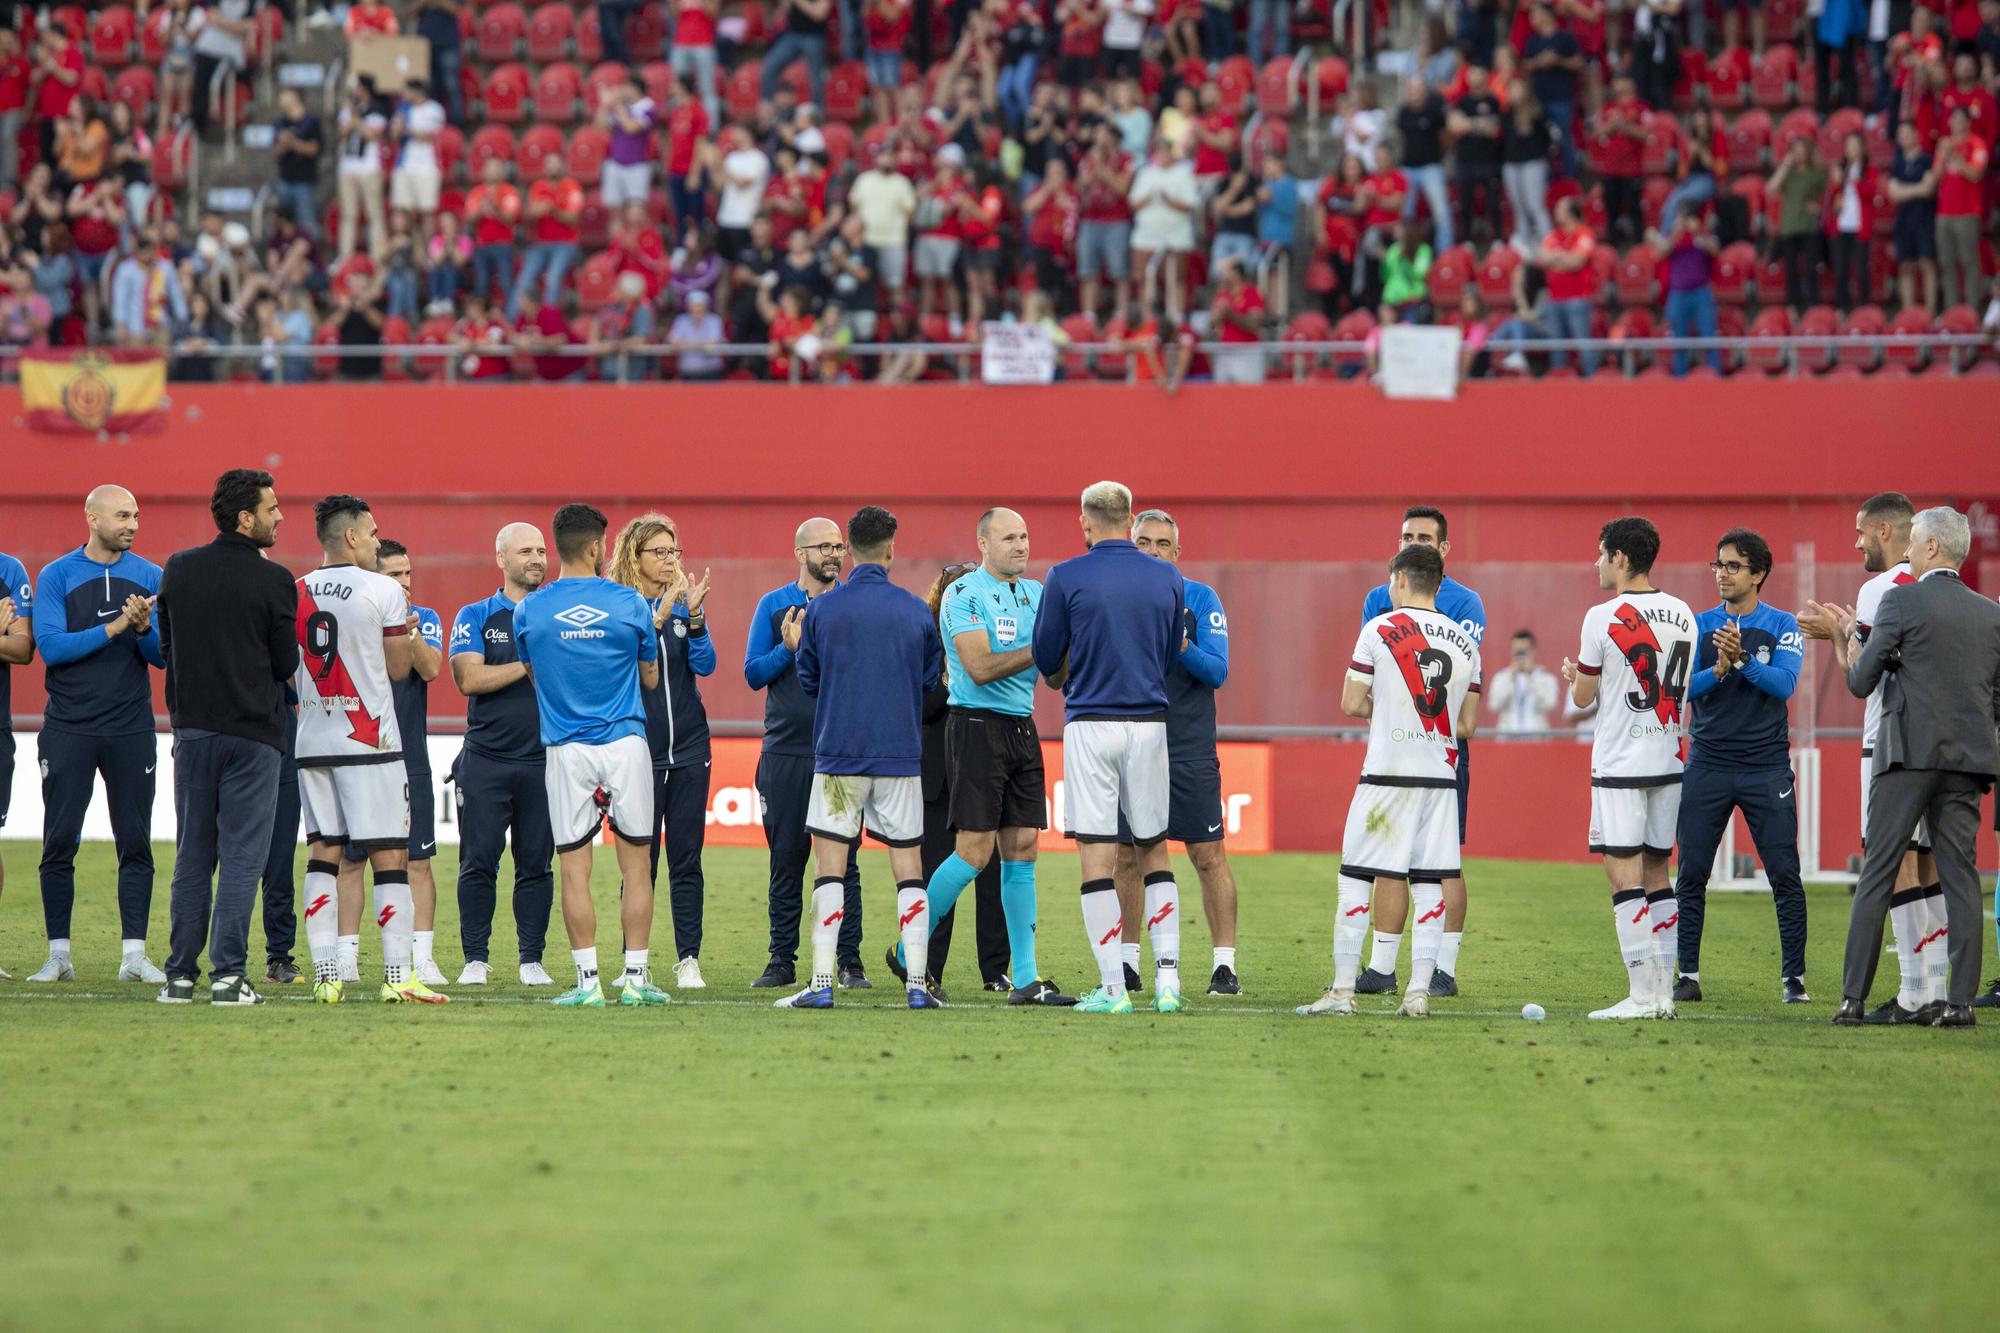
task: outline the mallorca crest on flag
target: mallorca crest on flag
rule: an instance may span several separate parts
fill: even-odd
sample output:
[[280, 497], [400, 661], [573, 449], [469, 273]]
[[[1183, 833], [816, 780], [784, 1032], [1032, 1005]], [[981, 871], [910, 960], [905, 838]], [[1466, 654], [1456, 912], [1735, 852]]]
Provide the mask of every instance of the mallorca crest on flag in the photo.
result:
[[95, 348], [71, 349], [48, 348], [23, 352], [20, 363], [20, 385], [25, 418], [31, 429], [62, 433], [135, 433], [162, 429], [165, 424], [165, 358], [156, 350]]

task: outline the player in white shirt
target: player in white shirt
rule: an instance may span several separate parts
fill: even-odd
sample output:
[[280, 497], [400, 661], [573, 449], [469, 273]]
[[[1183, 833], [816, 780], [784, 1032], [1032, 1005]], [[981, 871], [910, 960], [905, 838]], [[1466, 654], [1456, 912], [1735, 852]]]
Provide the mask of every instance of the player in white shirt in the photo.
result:
[[1577, 661], [1565, 658], [1561, 670], [1578, 708], [1599, 702], [1593, 743], [1590, 849], [1602, 855], [1610, 888], [1620, 950], [1628, 970], [1629, 994], [1624, 1001], [1589, 1014], [1592, 1019], [1672, 1018], [1678, 913], [1667, 869], [1674, 845], [1686, 751], [1685, 700], [1697, 644], [1696, 615], [1683, 601], [1652, 587], [1649, 576], [1661, 544], [1657, 528], [1644, 518], [1625, 517], [1603, 527], [1596, 566], [1601, 588], [1615, 594], [1585, 615]]
[[[1946, 913], [1926, 824], [1919, 822], [1899, 869], [1891, 897], [1889, 920], [1901, 976], [1896, 1005], [1908, 1013], [1944, 1000], [1948, 981], [1948, 960], [1945, 953]], [[1915, 506], [1904, 493], [1886, 491], [1867, 500], [1857, 513], [1855, 545], [1872, 577], [1862, 586], [1852, 613], [1864, 642], [1885, 593], [1894, 586], [1916, 581], [1906, 558]], [[1873, 748], [1882, 717], [1885, 680], [1866, 699], [1860, 768], [1861, 818], [1864, 840], [1870, 804]], [[1798, 622], [1806, 636], [1830, 641], [1837, 631], [1840, 608], [1808, 603]]]
[[1417, 1018], [1427, 1015], [1431, 981], [1444, 931], [1443, 880], [1460, 874], [1456, 767], [1460, 746], [1476, 726], [1480, 672], [1479, 648], [1464, 626], [1437, 611], [1436, 596], [1444, 574], [1443, 558], [1434, 546], [1405, 546], [1389, 563], [1390, 612], [1372, 617], [1361, 629], [1343, 688], [1342, 709], [1349, 716], [1371, 719], [1369, 746], [1345, 827], [1333, 939], [1334, 981], [1318, 1001], [1295, 1010], [1303, 1016], [1352, 1015], [1362, 944], [1368, 933], [1371, 890], [1384, 881], [1407, 883], [1415, 911], [1411, 975], [1399, 1013]]
[[386, 975], [380, 998], [385, 1002], [446, 1002], [411, 975], [414, 907], [407, 871], [409, 812], [406, 775], [391, 686], [413, 669], [406, 596], [399, 584], [377, 572], [379, 542], [376, 522], [366, 502], [348, 494], [323, 498], [314, 508], [324, 565], [298, 580], [298, 634], [302, 658], [294, 681], [299, 700], [297, 748], [300, 796], [309, 850], [305, 889], [305, 927], [314, 964], [314, 1000], [333, 1004], [345, 998], [337, 964], [341, 938], [358, 941], [362, 903], [359, 894], [338, 895], [336, 879], [343, 847], [351, 844], [369, 851]]

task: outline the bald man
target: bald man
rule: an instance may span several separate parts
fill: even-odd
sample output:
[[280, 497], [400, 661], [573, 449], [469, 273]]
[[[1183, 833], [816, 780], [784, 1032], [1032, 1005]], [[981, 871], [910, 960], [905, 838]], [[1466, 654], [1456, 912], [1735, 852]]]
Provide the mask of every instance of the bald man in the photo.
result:
[[[752, 618], [743, 666], [749, 688], [766, 691], [765, 726], [756, 780], [763, 807], [769, 855], [770, 958], [766, 970], [750, 983], [756, 988], [783, 988], [795, 985], [805, 871], [812, 844], [805, 825], [813, 778], [815, 702], [799, 685], [795, 663], [808, 602], [836, 586], [848, 551], [841, 527], [831, 519], [811, 518], [795, 531], [794, 553], [799, 572], [793, 581], [764, 595]], [[836, 952], [838, 984], [844, 988], [870, 988], [860, 957], [862, 918], [857, 856], [848, 856]]]
[[456, 981], [461, 985], [485, 985], [490, 979], [489, 949], [500, 855], [511, 839], [514, 857], [513, 909], [519, 953], [519, 979], [524, 986], [551, 986], [542, 958], [553, 901], [554, 840], [548, 810], [539, 712], [532, 682], [515, 648], [514, 617], [520, 602], [545, 582], [548, 558], [544, 534], [527, 523], [513, 523], [496, 535], [496, 562], [503, 580], [499, 591], [458, 611], [447, 646], [453, 682], [467, 700], [467, 732], [452, 774], [461, 838], [457, 887], [464, 966]]
[[139, 502], [123, 487], [104, 485], [92, 491], [84, 504], [88, 541], [41, 570], [34, 589], [34, 642], [46, 665], [47, 706], [39, 744], [45, 818], [40, 881], [51, 954], [29, 982], [48, 983], [72, 980], [71, 933], [75, 858], [95, 779], [103, 777], [119, 864], [117, 887], [122, 946], [119, 980], [163, 984], [166, 976], [146, 957], [145, 945], [154, 878], [150, 831], [157, 763], [150, 669], [165, 666], [152, 616], [161, 569], [130, 551], [139, 529]]

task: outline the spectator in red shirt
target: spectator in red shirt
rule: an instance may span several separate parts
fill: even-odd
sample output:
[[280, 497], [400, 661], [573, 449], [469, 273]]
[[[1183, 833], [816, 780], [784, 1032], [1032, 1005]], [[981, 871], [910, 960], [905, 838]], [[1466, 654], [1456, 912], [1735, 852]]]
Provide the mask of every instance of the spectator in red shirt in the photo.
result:
[[11, 192], [19, 185], [19, 135], [25, 118], [29, 77], [29, 65], [21, 50], [18, 34], [0, 29], [0, 190]]
[[998, 173], [991, 168], [981, 168], [972, 185], [958, 200], [968, 303], [966, 321], [973, 328], [978, 328], [988, 310], [997, 308], [999, 303], [997, 279], [1002, 259], [1001, 227], [1006, 205]]
[[659, 228], [653, 224], [646, 204], [634, 201], [623, 208], [610, 234], [609, 250], [616, 257], [619, 274], [636, 274], [643, 282], [647, 300], [657, 301], [671, 272], [671, 263]]
[[108, 262], [114, 258], [126, 217], [122, 182], [113, 177], [106, 177], [93, 183], [78, 184], [71, 192], [65, 206], [75, 246], [82, 285], [87, 325], [92, 329], [98, 328], [100, 275]]
[[1243, 349], [1218, 353], [1212, 360], [1212, 376], [1216, 383], [1256, 384], [1265, 380], [1265, 360], [1261, 347], [1267, 305], [1260, 290], [1247, 278], [1242, 260], [1231, 258], [1219, 265], [1217, 286], [1210, 310], [1211, 329], [1222, 343], [1246, 345]]
[[1060, 29], [1057, 70], [1058, 82], [1067, 91], [1070, 109], [1076, 109], [1080, 92], [1097, 77], [1106, 15], [1100, 0], [1061, 0], [1057, 7], [1055, 17]]
[[919, 282], [918, 315], [931, 314], [942, 306], [947, 307], [955, 324], [960, 318], [959, 296], [952, 281], [964, 235], [964, 210], [961, 205], [969, 190], [960, 170], [966, 155], [956, 143], [947, 143], [936, 152], [933, 178], [919, 185], [915, 222], [918, 233], [914, 255], [914, 270]]
[[540, 306], [553, 307], [559, 298], [566, 275], [577, 259], [584, 194], [578, 182], [567, 175], [562, 154], [552, 152], [544, 160], [544, 176], [529, 187], [527, 213], [533, 236], [509, 302], [510, 313], [519, 313], [524, 293], [539, 280], [541, 284]]
[[1836, 305], [1843, 313], [1868, 300], [1868, 246], [1874, 234], [1877, 175], [1869, 160], [1866, 140], [1860, 132], [1850, 132], [1843, 141], [1841, 160], [1829, 174], [1829, 185], [1821, 203], [1820, 221], [1827, 238], [1834, 275]]
[[1376, 147], [1376, 170], [1362, 180], [1356, 199], [1361, 210], [1359, 246], [1353, 286], [1362, 308], [1372, 308], [1377, 302], [1382, 283], [1381, 262], [1393, 242], [1395, 229], [1408, 207], [1411, 191], [1410, 178], [1399, 168], [1395, 151], [1385, 142]]
[[[1595, 234], [1581, 223], [1577, 197], [1568, 195], [1556, 203], [1554, 230], [1545, 238], [1535, 261], [1546, 272], [1549, 315], [1553, 338], [1568, 340], [1589, 339], [1591, 332], [1595, 275], [1590, 261], [1596, 242]], [[1596, 369], [1598, 353], [1587, 350], [1581, 353], [1582, 374], [1587, 377]], [[1568, 352], [1559, 348], [1552, 353], [1551, 368], [1567, 364]]]
[[716, 37], [719, 0], [675, 0], [676, 19], [672, 32], [671, 68], [676, 80], [693, 79], [710, 125], [720, 125], [721, 106], [718, 93], [718, 69]]
[[1623, 228], [1627, 242], [1636, 242], [1644, 232], [1642, 204], [1643, 171], [1642, 167], [1648, 105], [1639, 99], [1633, 79], [1623, 75], [1613, 82], [1612, 99], [1598, 115], [1595, 131], [1602, 141], [1598, 156], [1609, 228], [1614, 234]]
[[1979, 58], [1970, 50], [1962, 50], [1954, 57], [1953, 68], [1954, 83], [1938, 96], [1939, 108], [1947, 120], [1951, 112], [1961, 106], [1966, 107], [1970, 120], [1970, 134], [1982, 142], [1991, 145], [2000, 139], [2000, 104], [1996, 103], [1995, 94], [1981, 84]]
[[801, 340], [813, 333], [817, 321], [808, 309], [808, 297], [801, 287], [788, 286], [780, 294], [776, 302], [772, 302], [767, 290], [760, 290], [758, 294], [759, 307], [769, 328], [770, 353], [766, 378], [776, 382], [785, 382], [790, 379], [794, 357], [801, 359], [801, 379], [809, 378], [813, 351], [817, 340], [800, 347]]
[[40, 48], [34, 80], [35, 113], [38, 124], [40, 161], [55, 161], [57, 127], [69, 114], [72, 104], [80, 89], [85, 64], [84, 53], [71, 39], [61, 23], [51, 23], [40, 35]]
[[689, 224], [702, 225], [707, 215], [705, 155], [700, 151], [717, 123], [707, 108], [707, 97], [698, 100], [689, 93], [685, 80], [677, 73], [672, 80], [666, 117], [666, 184], [676, 225], [684, 230]]
[[1040, 186], [1023, 201], [1023, 210], [1028, 216], [1027, 252], [1039, 289], [1053, 298], [1066, 290], [1073, 262], [1079, 215], [1078, 195], [1071, 184], [1067, 160], [1052, 156]]
[[493, 308], [483, 292], [476, 291], [467, 298], [465, 315], [452, 327], [451, 336], [459, 358], [459, 374], [462, 379], [484, 381], [503, 380], [510, 377], [511, 367], [508, 351], [510, 340], [507, 324], [494, 315]]
[[514, 283], [515, 237], [522, 207], [520, 191], [506, 179], [508, 169], [505, 161], [497, 157], [487, 160], [481, 183], [467, 195], [464, 218], [472, 239], [472, 290], [483, 296], [491, 293], [497, 283], [500, 294], [510, 293]]
[[1222, 108], [1220, 88], [1211, 82], [1203, 85], [1199, 94], [1201, 111], [1192, 128], [1193, 150], [1193, 170], [1204, 202], [1213, 197], [1229, 176], [1231, 162], [1240, 147], [1240, 133], [1237, 118]]
[[1973, 134], [1969, 108], [1960, 105], [1950, 113], [1947, 136], [1939, 142], [1936, 153], [1937, 189], [1937, 253], [1944, 307], [1975, 302], [1981, 290], [1980, 224], [1983, 211], [1984, 179], [1989, 167], [1990, 145]]
[[862, 16], [867, 38], [865, 61], [873, 107], [872, 119], [878, 124], [887, 124], [892, 118], [892, 95], [902, 84], [903, 51], [912, 25], [913, 0], [864, 0]]
[[1110, 277], [1114, 287], [1114, 309], [1123, 310], [1130, 296], [1130, 244], [1133, 214], [1127, 197], [1135, 174], [1131, 157], [1121, 150], [1118, 131], [1108, 120], [1097, 122], [1095, 140], [1079, 166], [1079, 218], [1076, 273], [1080, 283], [1082, 312], [1097, 320], [1102, 277]]
[[351, 39], [363, 39], [381, 36], [394, 36], [400, 33], [399, 21], [394, 11], [381, 0], [359, 0], [348, 9], [345, 24], [345, 34]]
[[566, 353], [562, 350], [578, 343], [569, 319], [557, 303], [543, 300], [531, 286], [519, 292], [519, 312], [514, 322], [515, 348], [532, 353], [536, 377], [545, 382], [579, 383], [586, 380], [589, 362], [586, 357]]

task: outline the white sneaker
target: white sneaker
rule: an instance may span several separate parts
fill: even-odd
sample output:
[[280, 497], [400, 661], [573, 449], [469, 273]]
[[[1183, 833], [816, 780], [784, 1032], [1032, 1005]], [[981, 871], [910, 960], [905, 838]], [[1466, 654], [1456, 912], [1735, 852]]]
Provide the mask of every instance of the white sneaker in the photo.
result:
[[554, 985], [553, 980], [540, 962], [521, 963], [519, 970], [520, 985], [543, 987]]
[[490, 965], [484, 961], [468, 961], [457, 978], [457, 985], [484, 985], [489, 983]]
[[676, 988], [681, 989], [704, 989], [706, 984], [701, 972], [698, 960], [694, 955], [679, 959], [675, 966]]
[[360, 979], [358, 964], [358, 958], [346, 960], [341, 960], [338, 964], [338, 972], [339, 980], [343, 983], [358, 983]]
[[42, 967], [25, 979], [29, 983], [48, 983], [75, 980], [75, 973], [69, 955], [51, 955]]
[[1311, 1004], [1295, 1008], [1295, 1014], [1302, 1016], [1351, 1016], [1356, 1012], [1352, 989], [1338, 990], [1329, 986], [1319, 999]]
[[1652, 1019], [1659, 1016], [1659, 1008], [1654, 1002], [1629, 996], [1610, 1007], [1591, 1012], [1588, 1017], [1593, 1020], [1615, 1020]]
[[7, 981], [12, 980], [12, 976], [4, 968], [0, 968], [0, 981]]
[[1406, 994], [1398, 1012], [1399, 1016], [1423, 1018], [1429, 1016], [1428, 991], [1412, 991]]
[[144, 954], [129, 956], [123, 961], [116, 978], [122, 982], [140, 982], [158, 985], [166, 981], [165, 975]]
[[429, 986], [443, 986], [448, 984], [447, 979], [432, 959], [413, 965], [413, 974], [416, 979]]

